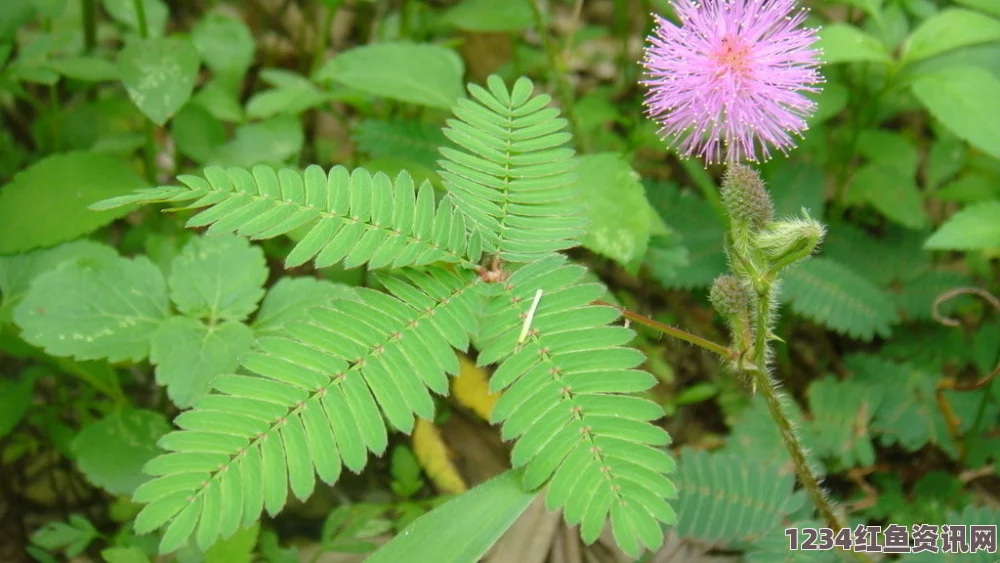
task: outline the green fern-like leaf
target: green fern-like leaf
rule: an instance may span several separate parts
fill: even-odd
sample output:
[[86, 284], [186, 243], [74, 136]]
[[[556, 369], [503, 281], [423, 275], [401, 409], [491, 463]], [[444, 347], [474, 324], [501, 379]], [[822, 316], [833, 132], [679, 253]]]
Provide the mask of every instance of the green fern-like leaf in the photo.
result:
[[724, 545], [738, 541], [750, 541], [776, 533], [783, 517], [801, 506], [804, 497], [793, 494], [794, 476], [789, 474], [777, 475], [775, 466], [730, 453], [712, 453], [684, 448], [681, 453], [678, 479], [680, 494], [677, 503], [678, 510], [683, 516], [678, 525], [678, 532], [681, 537], [694, 539], [716, 545]]
[[546, 503], [550, 509], [563, 508], [568, 525], [580, 524], [583, 541], [591, 543], [599, 536], [609, 515], [616, 540], [625, 552], [636, 555], [643, 545], [654, 551], [663, 543], [660, 523], [675, 524], [677, 516], [664, 499], [674, 497], [677, 489], [665, 475], [674, 470], [674, 462], [661, 448], [671, 442], [667, 433], [649, 422], [662, 416], [662, 409], [654, 403], [628, 394], [649, 389], [656, 381], [650, 374], [634, 369], [646, 359], [639, 351], [625, 346], [635, 335], [627, 328], [607, 325], [619, 316], [617, 309], [590, 305], [605, 291], [602, 285], [580, 281], [586, 269], [568, 264], [563, 256], [554, 255], [518, 269], [506, 282], [483, 288], [489, 295], [481, 334], [480, 364], [501, 363], [490, 382], [491, 391], [504, 390], [491, 415], [494, 421], [503, 423], [503, 438], [518, 440], [511, 457], [514, 468], [525, 466], [524, 483], [531, 490], [549, 481]]
[[306, 320], [286, 326], [289, 337], [264, 337], [241, 363], [252, 375], [224, 374], [212, 382], [217, 392], [204, 397], [174, 420], [181, 429], [164, 436], [158, 445], [169, 452], [150, 461], [144, 471], [156, 477], [138, 488], [133, 498], [147, 504], [135, 521], [138, 534], [165, 527], [160, 549], [164, 554], [185, 545], [192, 533], [202, 549], [258, 520], [263, 509], [273, 516], [285, 506], [288, 489], [302, 501], [312, 494], [316, 474], [330, 485], [339, 478], [342, 465], [358, 473], [365, 465], [368, 451], [381, 455], [387, 446], [387, 432], [382, 416], [395, 428], [409, 433], [417, 416], [433, 418], [434, 405], [429, 391], [444, 394], [448, 389], [447, 374], [457, 374], [460, 366], [452, 348], [467, 349], [480, 294], [470, 289], [480, 280], [469, 271], [453, 272], [435, 267], [423, 272], [409, 272], [406, 277], [388, 277], [383, 280], [391, 295], [368, 289], [358, 289], [356, 299], [335, 300], [331, 306], [314, 308]]
[[816, 321], [838, 332], [864, 340], [871, 340], [875, 335], [888, 336], [891, 331], [891, 326], [899, 321], [892, 297], [861, 276], [837, 262], [827, 258], [814, 258], [788, 269], [783, 292], [784, 299], [790, 302], [792, 310], [801, 315]]
[[491, 76], [487, 82], [488, 90], [475, 85], [468, 86], [473, 100], [459, 99], [452, 111], [457, 119], [449, 119], [444, 134], [457, 145], [458, 149], [443, 147], [440, 174], [449, 193], [449, 198], [481, 230], [486, 248], [508, 262], [530, 262], [545, 254], [573, 247], [588, 221], [579, 215], [584, 210], [574, 203], [573, 150], [563, 146], [571, 138], [557, 109], [547, 107], [551, 99], [546, 95], [531, 96], [533, 85], [527, 78], [519, 79], [510, 92], [499, 77]]
[[867, 468], [875, 462], [875, 454], [870, 435], [870, 422], [881, 401], [882, 389], [858, 384], [852, 381], [839, 381], [829, 375], [812, 383], [807, 391], [812, 419], [810, 425], [814, 439], [815, 449], [819, 456], [836, 458], [844, 469], [859, 465]]
[[480, 235], [468, 232], [464, 215], [448, 202], [436, 207], [432, 187], [426, 181], [416, 190], [409, 174], [402, 172], [394, 181], [381, 172], [372, 175], [363, 169], [348, 170], [338, 165], [326, 173], [318, 166], [309, 166], [304, 173], [289, 169], [276, 170], [259, 164], [252, 169], [210, 167], [205, 169], [205, 177], [179, 176], [182, 186], [163, 187], [101, 202], [93, 208], [102, 209], [135, 203], [169, 202], [174, 203], [191, 201], [187, 208], [207, 208], [188, 220], [187, 227], [209, 227], [208, 232], [232, 232], [254, 239], [273, 238], [299, 228], [309, 227], [308, 231], [286, 258], [286, 267], [294, 267], [314, 259], [317, 267], [326, 267], [341, 262], [346, 268], [366, 264], [371, 268], [415, 266], [441, 261], [471, 264], [478, 261]]

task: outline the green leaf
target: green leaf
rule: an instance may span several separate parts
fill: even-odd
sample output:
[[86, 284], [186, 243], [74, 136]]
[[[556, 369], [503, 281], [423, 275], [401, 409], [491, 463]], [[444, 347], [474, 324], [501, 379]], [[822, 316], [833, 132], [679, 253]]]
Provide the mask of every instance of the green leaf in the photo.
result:
[[91, 153], [76, 152], [46, 157], [17, 175], [0, 192], [0, 254], [11, 254], [54, 244], [84, 235], [126, 214], [129, 208], [98, 212], [87, 210], [88, 205], [101, 200], [129, 193], [147, 185], [132, 169], [114, 157]]
[[890, 225], [878, 236], [850, 223], [842, 222], [829, 225], [828, 233], [821, 250], [822, 257], [832, 259], [844, 265], [881, 287], [887, 287], [894, 282], [905, 280], [921, 274], [930, 268], [930, 254], [921, 248], [927, 235], [923, 232], [909, 230]]
[[438, 125], [419, 120], [408, 120], [398, 119], [389, 121], [373, 119], [363, 119], [357, 123], [354, 130], [353, 139], [358, 149], [374, 158], [387, 157], [399, 157], [433, 169], [439, 156], [438, 148], [446, 144], [447, 139]]
[[961, 175], [938, 190], [933, 194], [938, 200], [964, 203], [975, 203], [1000, 198], [1000, 185], [992, 175], [978, 172], [969, 172]]
[[110, 260], [117, 257], [115, 250], [109, 246], [86, 240], [76, 240], [52, 248], [37, 250], [29, 253], [9, 256], [0, 256], [0, 322], [8, 321], [14, 307], [27, 293], [33, 280], [39, 275], [54, 268], [63, 262], [74, 259]]
[[222, 123], [201, 105], [190, 100], [174, 117], [171, 123], [171, 134], [178, 151], [201, 164], [208, 162], [216, 149], [225, 143], [226, 135], [226, 130]]
[[114, 547], [102, 550], [101, 555], [106, 563], [148, 563], [149, 559], [142, 550], [137, 547]]
[[199, 52], [188, 40], [176, 38], [132, 40], [119, 54], [118, 71], [130, 98], [149, 119], [161, 126], [186, 103], [192, 93], [200, 64]]
[[170, 426], [162, 414], [154, 411], [135, 409], [127, 409], [108, 416], [85, 427], [73, 441], [72, 446], [77, 466], [90, 482], [115, 495], [130, 495], [140, 485], [150, 478], [142, 472], [143, 466], [161, 451], [155, 446], [159, 438], [170, 430]]
[[315, 80], [333, 81], [372, 95], [442, 109], [450, 109], [457, 99], [463, 96], [462, 80], [464, 68], [461, 58], [453, 50], [436, 45], [401, 42], [388, 42], [367, 45], [348, 50], [327, 61], [316, 73]]
[[941, 70], [931, 74], [922, 75], [912, 83], [913, 93], [929, 112], [954, 133], [971, 144], [996, 158], [1000, 158], [1000, 121], [995, 119], [996, 103], [1000, 96], [1000, 79], [984, 69], [975, 67], [955, 67]]
[[998, 4], [993, 0], [956, 0], [956, 3], [980, 10], [1000, 18], [1000, 4]]
[[92, 541], [101, 536], [98, 530], [84, 517], [74, 513], [69, 518], [69, 524], [62, 522], [49, 522], [31, 536], [31, 542], [50, 551], [62, 550], [70, 557], [75, 557], [84, 551]]
[[602, 153], [578, 157], [576, 189], [580, 192], [579, 201], [588, 207], [586, 216], [592, 221], [580, 241], [586, 248], [615, 260], [624, 266], [639, 261], [645, 254], [650, 235], [650, 205], [646, 199], [645, 190], [638, 176], [618, 153]]
[[253, 330], [239, 322], [225, 322], [212, 326], [207, 326], [195, 319], [184, 317], [173, 317], [163, 323], [152, 337], [150, 359], [156, 366], [156, 382], [167, 387], [168, 395], [173, 403], [181, 408], [188, 408], [199, 398], [209, 391], [212, 379], [218, 375], [233, 372], [238, 365], [240, 359], [250, 348], [254, 340]]
[[830, 64], [845, 62], [868, 61], [886, 63], [890, 61], [890, 56], [881, 42], [857, 28], [848, 24], [840, 23], [836, 23], [822, 27], [819, 33], [819, 40], [815, 46], [823, 50], [822, 58], [825, 63]]
[[764, 165], [763, 173], [774, 203], [774, 215], [779, 218], [800, 214], [803, 208], [807, 209], [812, 216], [822, 217], [825, 210], [825, 196], [824, 192], [825, 176], [822, 169], [815, 162], [783, 159], [775, 159]]
[[1000, 40], [1000, 20], [987, 16], [975, 11], [958, 8], [950, 8], [937, 13], [921, 23], [910, 35], [903, 47], [902, 62], [906, 64], [970, 45]]
[[171, 299], [181, 312], [191, 317], [206, 318], [213, 323], [219, 319], [240, 321], [245, 319], [257, 308], [257, 304], [264, 294], [263, 285], [267, 278], [268, 272], [263, 252], [259, 247], [251, 246], [246, 238], [225, 234], [192, 238], [173, 262], [169, 282]]
[[369, 563], [394, 563], [400, 561], [432, 561], [444, 563], [456, 563], [479, 560], [486, 552], [515, 521], [536, 497], [536, 493], [527, 492], [522, 489], [520, 472], [508, 471], [451, 500], [419, 518], [388, 543], [383, 546], [365, 561]]
[[193, 27], [191, 40], [207, 66], [218, 74], [224, 74], [228, 80], [240, 79], [252, 64], [256, 45], [251, 31], [242, 21], [216, 13], [208, 13]]
[[289, 160], [301, 151], [305, 141], [303, 130], [298, 120], [292, 116], [279, 116], [268, 120], [239, 126], [235, 132], [235, 138], [217, 149], [210, 160], [211, 164], [226, 166], [250, 167], [262, 163], [279, 165]]
[[904, 175], [911, 177], [916, 174], [920, 159], [917, 148], [911, 140], [899, 134], [876, 129], [865, 129], [859, 132], [857, 142], [857, 150], [873, 163], [878, 165], [896, 169]]
[[[968, 286], [972, 281], [965, 275], [958, 272], [946, 270], [930, 270], [905, 281], [895, 294], [898, 307], [908, 320], [928, 320], [932, 319], [933, 305], [937, 298], [948, 291], [957, 287]], [[942, 315], [950, 315], [954, 310], [957, 303], [953, 300], [941, 305], [939, 310]]]
[[875, 335], [888, 336], [892, 325], [899, 321], [892, 298], [869, 281], [837, 262], [827, 258], [813, 258], [787, 269], [784, 286], [784, 299], [791, 303], [792, 311], [816, 321], [838, 332], [868, 341]]
[[336, 298], [351, 299], [357, 297], [354, 289], [349, 286], [309, 277], [297, 278], [283, 277], [267, 293], [252, 325], [257, 336], [268, 334], [280, 335], [288, 323], [301, 320], [309, 308], [327, 304]]
[[[690, 190], [682, 192], [675, 187], [659, 184], [648, 187], [649, 199], [657, 202], [656, 206], [664, 221], [680, 235], [680, 242], [687, 250], [687, 266], [677, 267], [677, 250], [673, 245], [664, 247], [658, 242], [667, 242], [662, 239], [653, 239], [650, 254], [647, 260], [654, 278], [666, 287], [687, 289], [708, 286], [714, 278], [726, 270], [726, 257], [723, 250], [725, 233], [717, 215], [710, 205]], [[663, 251], [671, 260], [664, 260]]]
[[[112, 18], [121, 24], [126, 25], [134, 31], [139, 31], [139, 21], [135, 5], [135, 0], [103, 0], [104, 8]], [[150, 37], [159, 37], [163, 35], [169, 13], [168, 9], [162, 0], [142, 0], [144, 11]]]
[[814, 439], [813, 447], [817, 456], [837, 459], [841, 468], [846, 469], [857, 466], [868, 467], [875, 463], [875, 452], [871, 442], [870, 422], [881, 401], [883, 388], [873, 388], [850, 380], [840, 381], [828, 375], [811, 383], [808, 390], [808, 399], [812, 418], [809, 422]]
[[929, 219], [923, 207], [923, 198], [912, 177], [891, 166], [869, 164], [857, 170], [850, 182], [847, 195], [851, 201], [869, 203], [889, 219], [908, 228], [919, 229], [925, 226]]
[[119, 78], [118, 70], [114, 64], [102, 58], [90, 56], [74, 56], [46, 61], [46, 66], [63, 75], [74, 79], [97, 82], [115, 80]]
[[169, 311], [166, 284], [158, 268], [142, 255], [132, 260], [119, 258], [97, 260], [83, 259], [69, 262], [36, 278], [25, 298], [14, 310], [14, 320], [22, 328], [22, 338], [56, 356], [72, 356], [79, 360], [105, 358], [113, 362], [129, 359], [137, 362], [148, 355], [150, 338]]
[[33, 381], [27, 378], [23, 373], [17, 380], [6, 379], [0, 379], [0, 439], [4, 438], [14, 429], [31, 407], [33, 398]]
[[215, 544], [205, 552], [205, 563], [250, 563], [253, 559], [252, 555], [257, 544], [260, 525], [255, 524], [238, 530], [233, 536], [222, 540]]
[[443, 16], [443, 21], [465, 31], [480, 32], [508, 32], [521, 31], [532, 27], [534, 23], [531, 0], [509, 0], [505, 2], [497, 2], [493, 0], [466, 0], [459, 3], [447, 11]]
[[299, 87], [280, 88], [261, 91], [254, 94], [247, 103], [246, 110], [247, 116], [252, 119], [259, 119], [282, 115], [295, 116], [307, 110], [321, 105], [331, 99], [331, 95], [320, 90], [311, 84]]
[[945, 222], [925, 243], [925, 248], [937, 250], [971, 250], [1000, 248], [1000, 199], [973, 204], [956, 213]]

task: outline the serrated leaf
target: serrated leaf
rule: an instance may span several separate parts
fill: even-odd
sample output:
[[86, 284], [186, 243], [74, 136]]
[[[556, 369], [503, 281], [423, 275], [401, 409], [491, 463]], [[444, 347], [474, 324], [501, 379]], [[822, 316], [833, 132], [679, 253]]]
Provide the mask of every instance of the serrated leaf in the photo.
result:
[[358, 47], [345, 51], [330, 59], [318, 70], [314, 78], [320, 81], [333, 81], [368, 94], [431, 107], [450, 109], [457, 99], [463, 96], [462, 79], [464, 68], [461, 58], [452, 50], [438, 45], [401, 42], [383, 42]]
[[1000, 199], [973, 204], [961, 210], [948, 219], [925, 243], [925, 248], [937, 250], [971, 250], [1000, 248]]
[[158, 439], [170, 430], [170, 426], [162, 414], [157, 412], [137, 409], [127, 409], [107, 416], [85, 427], [73, 440], [72, 447], [77, 466], [90, 482], [115, 495], [130, 495], [135, 489], [149, 478], [141, 469], [147, 462], [161, 452], [156, 445]]
[[191, 96], [200, 64], [200, 58], [197, 50], [188, 40], [176, 38], [135, 39], [119, 52], [118, 71], [130, 98], [145, 115], [161, 126], [183, 106]]
[[263, 286], [268, 274], [263, 252], [259, 247], [250, 245], [245, 238], [232, 235], [208, 235], [201, 237], [192, 238], [172, 263], [169, 283], [171, 299], [181, 312], [191, 317], [206, 318], [213, 323], [219, 319], [237, 321], [245, 319], [257, 308], [257, 304], [264, 294]]
[[28, 292], [31, 283], [37, 276], [55, 268], [61, 263], [71, 260], [89, 259], [97, 261], [114, 259], [118, 256], [113, 248], [96, 242], [85, 240], [78, 240], [65, 243], [52, 248], [33, 251], [29, 253], [9, 256], [0, 256], [0, 322], [8, 322], [14, 308]]
[[256, 45], [251, 30], [242, 21], [217, 13], [209, 13], [202, 17], [192, 30], [191, 40], [207, 66], [218, 74], [225, 74], [228, 79], [241, 78], [252, 64]]
[[235, 322], [225, 322], [209, 327], [195, 319], [184, 317], [173, 317], [164, 322], [152, 336], [150, 355], [150, 361], [156, 365], [156, 382], [167, 387], [168, 395], [173, 403], [182, 409], [190, 406], [210, 389], [212, 378], [223, 373], [231, 373], [237, 366], [241, 357], [250, 349], [254, 339], [253, 331], [245, 325]]
[[1000, 80], [984, 68], [965, 66], [947, 68], [931, 73], [923, 74], [912, 83], [912, 91], [916, 97], [930, 113], [955, 134], [981, 150], [1000, 159], [1000, 123], [994, 117], [996, 102], [1000, 97]]
[[623, 265], [632, 265], [645, 255], [650, 235], [650, 206], [646, 198], [645, 190], [638, 176], [624, 159], [616, 153], [603, 153], [578, 157], [576, 188], [580, 194], [579, 199], [587, 208], [586, 216], [590, 219], [590, 224], [580, 241], [584, 247], [613, 259]]
[[41, 275], [35, 280], [25, 298], [14, 310], [14, 320], [22, 330], [22, 338], [56, 356], [72, 356], [79, 360], [105, 358], [113, 362], [124, 360], [138, 361], [148, 356], [150, 338], [169, 313], [166, 284], [158, 268], [145, 257], [140, 256], [134, 259], [77, 260]]
[[13, 254], [40, 247], [51, 245], [84, 235], [126, 214], [128, 208], [96, 212], [88, 210], [88, 206], [98, 201], [129, 193], [148, 185], [130, 167], [114, 157], [94, 153], [74, 152], [43, 158], [15, 176], [0, 192], [0, 254]]
[[350, 286], [312, 278], [295, 278], [283, 277], [267, 293], [256, 316], [252, 326], [257, 335], [272, 334], [281, 334], [285, 325], [290, 322], [301, 321], [310, 307], [326, 304], [335, 299], [353, 299], [357, 295]]
[[783, 299], [790, 303], [793, 311], [822, 324], [838, 332], [864, 340], [871, 340], [875, 335], [888, 336], [891, 331], [891, 326], [899, 321], [891, 296], [884, 292], [867, 280], [839, 263], [827, 258], [812, 258], [787, 270], [783, 287]]

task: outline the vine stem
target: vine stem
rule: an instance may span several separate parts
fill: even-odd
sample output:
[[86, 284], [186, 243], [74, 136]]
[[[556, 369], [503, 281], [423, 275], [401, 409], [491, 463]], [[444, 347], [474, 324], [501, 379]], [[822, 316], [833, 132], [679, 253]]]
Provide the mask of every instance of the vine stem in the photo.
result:
[[[752, 355], [754, 366], [750, 369], [743, 369], [744, 375], [752, 381], [754, 390], [762, 395], [772, 419], [776, 422], [782, 439], [790, 455], [798, 478], [829, 527], [833, 530], [835, 537], [846, 525], [834, 510], [832, 504], [820, 484], [820, 479], [807, 460], [804, 448], [792, 422], [782, 406], [782, 396], [775, 381], [770, 375], [768, 338], [770, 323], [770, 310], [774, 295], [774, 286], [770, 286], [759, 293], [755, 340]], [[872, 562], [864, 553], [851, 551], [855, 558], [866, 563]]]
[[735, 360], [738, 354], [732, 349], [680, 329], [643, 316], [616, 305], [596, 299], [592, 304], [615, 308], [626, 318], [632, 321], [654, 329], [712, 352], [727, 360]]

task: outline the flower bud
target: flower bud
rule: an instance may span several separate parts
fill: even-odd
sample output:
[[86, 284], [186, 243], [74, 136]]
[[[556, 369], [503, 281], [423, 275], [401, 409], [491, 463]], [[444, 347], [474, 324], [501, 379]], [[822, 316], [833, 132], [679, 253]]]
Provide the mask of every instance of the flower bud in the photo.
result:
[[734, 164], [729, 167], [724, 177], [721, 192], [721, 197], [724, 205], [734, 224], [741, 224], [747, 226], [751, 232], [756, 232], [771, 222], [773, 214], [773, 203], [758, 172], [751, 167], [741, 164]]
[[749, 311], [754, 296], [750, 288], [745, 285], [738, 277], [730, 275], [722, 275], [715, 279], [711, 288], [709, 298], [715, 309], [726, 319], [730, 319], [744, 315]]
[[772, 223], [767, 228], [755, 234], [753, 245], [761, 251], [770, 264], [771, 274], [797, 261], [810, 255], [818, 246], [825, 235], [825, 229], [819, 222], [813, 219], [803, 209], [804, 217]]

